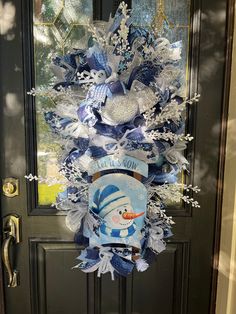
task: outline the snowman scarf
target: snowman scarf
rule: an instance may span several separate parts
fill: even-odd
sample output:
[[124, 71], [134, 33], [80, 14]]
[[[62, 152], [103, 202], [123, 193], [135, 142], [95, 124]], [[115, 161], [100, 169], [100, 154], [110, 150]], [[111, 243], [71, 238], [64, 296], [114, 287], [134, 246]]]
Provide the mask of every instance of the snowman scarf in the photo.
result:
[[100, 232], [111, 237], [119, 238], [123, 238], [132, 236], [135, 232], [136, 230], [136, 226], [134, 222], [131, 226], [127, 227], [129, 228], [117, 229], [113, 229], [109, 227], [104, 223], [100, 226]]

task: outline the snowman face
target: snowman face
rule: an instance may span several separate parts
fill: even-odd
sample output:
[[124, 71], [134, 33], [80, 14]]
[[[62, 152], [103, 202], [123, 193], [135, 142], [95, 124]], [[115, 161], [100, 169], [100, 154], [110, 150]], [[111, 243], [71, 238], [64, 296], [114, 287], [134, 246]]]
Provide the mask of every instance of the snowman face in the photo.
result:
[[106, 223], [110, 228], [115, 229], [125, 229], [129, 227], [133, 224], [133, 219], [129, 220], [123, 218], [123, 213], [127, 212], [132, 213], [134, 212], [132, 206], [129, 204], [125, 205], [123, 205], [112, 211], [104, 217], [104, 219]]

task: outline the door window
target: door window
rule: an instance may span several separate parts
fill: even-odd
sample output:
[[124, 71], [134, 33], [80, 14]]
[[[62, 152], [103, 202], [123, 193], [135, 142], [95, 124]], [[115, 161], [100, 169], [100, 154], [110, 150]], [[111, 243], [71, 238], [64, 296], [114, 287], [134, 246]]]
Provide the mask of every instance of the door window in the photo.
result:
[[[88, 25], [94, 20], [108, 20], [110, 13], [113, 14], [118, 6], [120, 1], [106, 0], [34, 0], [33, 11], [33, 36], [34, 58], [34, 72], [35, 88], [43, 87], [47, 87], [53, 84], [54, 78], [50, 68], [51, 58], [56, 54], [61, 55], [67, 53], [73, 48], [78, 48], [82, 49], [86, 47], [89, 36]], [[184, 86], [183, 95], [187, 95], [187, 86], [189, 69], [188, 68], [189, 35], [190, 25], [190, 0], [133, 0], [128, 1], [133, 10], [134, 23], [140, 26], [150, 27], [152, 25], [158, 29], [160, 36], [164, 36], [172, 42], [181, 41], [183, 46], [182, 55], [181, 66], [183, 70], [183, 81], [186, 82]], [[57, 160], [60, 149], [48, 126], [44, 121], [43, 110], [55, 106], [54, 100], [46, 96], [35, 96], [36, 121], [37, 163], [37, 175], [44, 177], [54, 177], [56, 181], [60, 181], [60, 177], [57, 165]], [[50, 186], [45, 183], [39, 183], [37, 191], [38, 195], [38, 205], [48, 205], [54, 203], [57, 193], [64, 187], [59, 183]], [[184, 176], [180, 175], [179, 181], [184, 182]]]

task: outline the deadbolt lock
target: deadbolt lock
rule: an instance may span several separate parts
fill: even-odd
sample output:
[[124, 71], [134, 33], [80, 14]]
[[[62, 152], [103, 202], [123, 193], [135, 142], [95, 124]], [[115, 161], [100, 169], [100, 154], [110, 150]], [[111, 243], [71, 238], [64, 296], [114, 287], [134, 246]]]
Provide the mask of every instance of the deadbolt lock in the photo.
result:
[[3, 179], [3, 184], [2, 188], [3, 190], [3, 194], [8, 197], [14, 197], [18, 195], [19, 195], [19, 180], [15, 178], [7, 178]]

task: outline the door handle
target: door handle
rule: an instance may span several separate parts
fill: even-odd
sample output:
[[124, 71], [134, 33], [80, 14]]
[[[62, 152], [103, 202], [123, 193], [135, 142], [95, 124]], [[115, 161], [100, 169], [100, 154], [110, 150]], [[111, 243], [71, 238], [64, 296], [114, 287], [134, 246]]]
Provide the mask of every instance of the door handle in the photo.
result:
[[13, 269], [13, 267], [10, 258], [10, 248], [16, 244], [20, 243], [21, 239], [20, 238], [20, 217], [16, 215], [9, 215], [4, 218], [4, 226], [3, 230], [4, 234], [4, 239], [2, 247], [2, 260], [8, 274], [8, 287], [9, 287], [13, 288], [18, 286], [19, 284], [18, 276], [19, 274], [17, 270]]

